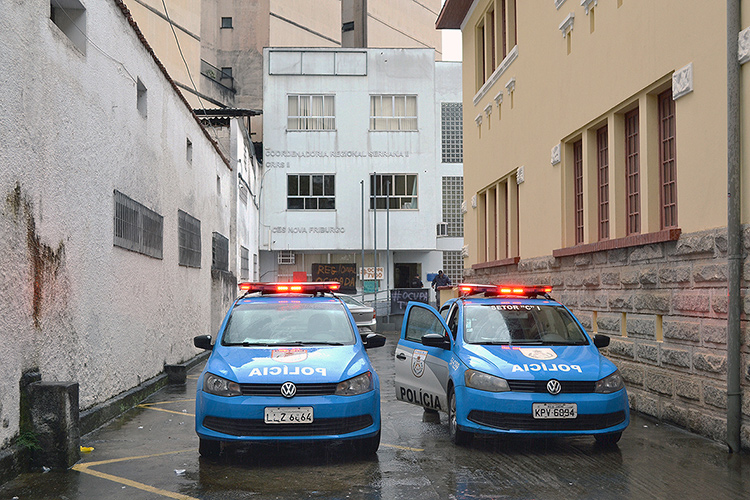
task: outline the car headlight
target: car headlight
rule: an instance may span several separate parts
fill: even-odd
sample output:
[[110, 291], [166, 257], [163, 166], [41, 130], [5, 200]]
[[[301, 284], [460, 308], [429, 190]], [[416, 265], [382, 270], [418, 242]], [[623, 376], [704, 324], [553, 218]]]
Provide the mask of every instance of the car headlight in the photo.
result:
[[368, 371], [360, 375], [341, 382], [336, 386], [335, 395], [344, 396], [350, 396], [362, 394], [371, 391], [373, 388], [372, 374]]
[[624, 387], [624, 380], [617, 369], [615, 372], [601, 380], [597, 381], [595, 389], [595, 393], [604, 393], [606, 394], [616, 392], [620, 390]]
[[465, 371], [465, 383], [467, 387], [490, 392], [502, 392], [509, 391], [510, 389], [506, 380], [505, 379], [474, 370], [469, 369]]
[[203, 391], [212, 394], [220, 396], [228, 396], [226, 397], [242, 395], [239, 384], [210, 373], [205, 374], [203, 384]]

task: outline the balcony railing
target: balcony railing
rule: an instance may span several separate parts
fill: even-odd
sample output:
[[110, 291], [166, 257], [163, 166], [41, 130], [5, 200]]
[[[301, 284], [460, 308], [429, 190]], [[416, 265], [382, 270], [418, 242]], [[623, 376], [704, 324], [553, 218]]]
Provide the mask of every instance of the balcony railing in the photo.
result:
[[216, 83], [224, 87], [229, 90], [234, 91], [234, 78], [220, 69], [201, 59], [201, 66], [200, 70], [201, 74], [212, 80]]

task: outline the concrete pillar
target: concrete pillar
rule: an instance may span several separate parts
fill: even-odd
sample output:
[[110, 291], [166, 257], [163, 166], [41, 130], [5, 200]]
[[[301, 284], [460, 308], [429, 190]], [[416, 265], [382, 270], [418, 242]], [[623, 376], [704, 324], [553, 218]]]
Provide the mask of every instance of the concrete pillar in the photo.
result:
[[68, 468], [75, 464], [80, 458], [79, 396], [79, 388], [78, 383], [70, 382], [36, 382], [28, 385], [28, 398], [31, 421], [31, 427], [38, 440], [39, 448], [32, 451], [32, 463], [36, 466], [54, 468]]

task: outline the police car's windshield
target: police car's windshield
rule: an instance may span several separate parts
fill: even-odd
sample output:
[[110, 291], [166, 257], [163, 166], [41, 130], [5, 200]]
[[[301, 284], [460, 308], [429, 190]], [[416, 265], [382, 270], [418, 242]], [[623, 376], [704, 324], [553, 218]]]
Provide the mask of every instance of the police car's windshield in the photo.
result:
[[355, 343], [354, 332], [344, 306], [337, 302], [315, 303], [295, 301], [275, 302], [259, 302], [239, 304], [233, 309], [222, 338], [222, 345], [268, 346], [310, 344], [329, 345], [350, 345]]
[[566, 309], [560, 306], [515, 304], [492, 305], [486, 304], [467, 304], [464, 308], [464, 339], [466, 343], [484, 344], [566, 345], [584, 345], [589, 343], [584, 333]]

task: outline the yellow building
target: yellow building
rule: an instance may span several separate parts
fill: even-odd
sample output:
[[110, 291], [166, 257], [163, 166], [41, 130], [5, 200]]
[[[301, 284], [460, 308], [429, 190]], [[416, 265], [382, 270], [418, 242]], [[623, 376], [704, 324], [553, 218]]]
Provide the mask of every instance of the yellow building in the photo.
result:
[[[727, 354], [736, 330], [728, 317], [741, 314], [740, 330], [746, 331], [750, 301], [727, 300], [730, 271], [728, 248], [733, 241], [745, 242], [738, 258], [746, 259], [750, 238], [748, 228], [728, 234], [728, 124], [727, 5], [723, 2], [672, 0], [447, 0], [436, 23], [439, 29], [462, 29], [463, 47], [464, 178], [465, 194], [465, 280], [487, 282], [518, 281], [552, 283], [555, 297], [573, 308], [588, 330], [613, 336], [609, 352], [625, 376], [633, 409], [717, 439], [727, 439], [728, 418], [740, 398], [727, 392], [728, 373], [742, 374], [742, 401], [750, 400], [750, 376], [747, 338], [737, 364]], [[750, 405], [745, 403], [741, 421], [742, 446], [750, 447]], [[748, 182], [741, 187], [741, 222], [750, 222]], [[749, 32], [739, 36], [739, 61], [747, 59]], [[743, 27], [750, 25], [750, 2], [736, 2], [746, 7]], [[750, 262], [745, 261], [744, 291], [750, 278]], [[750, 98], [750, 85], [744, 85], [737, 97]], [[748, 178], [748, 161], [741, 162], [741, 177]], [[748, 128], [741, 135], [741, 144], [748, 144]]]

